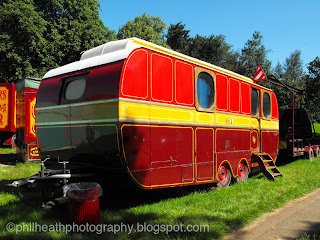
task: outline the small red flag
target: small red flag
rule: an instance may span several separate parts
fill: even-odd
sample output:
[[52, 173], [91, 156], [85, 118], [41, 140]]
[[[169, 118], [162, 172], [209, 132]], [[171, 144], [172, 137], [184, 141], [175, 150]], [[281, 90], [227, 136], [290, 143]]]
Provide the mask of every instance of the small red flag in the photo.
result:
[[260, 81], [267, 80], [266, 74], [264, 72], [260, 64], [259, 64], [256, 71], [254, 76], [253, 79], [254, 82]]

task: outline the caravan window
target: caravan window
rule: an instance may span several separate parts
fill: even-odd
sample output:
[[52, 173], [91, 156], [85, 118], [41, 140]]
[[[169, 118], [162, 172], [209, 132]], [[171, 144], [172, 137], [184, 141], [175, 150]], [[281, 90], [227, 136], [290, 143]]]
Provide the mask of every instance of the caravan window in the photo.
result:
[[82, 96], [85, 90], [86, 84], [86, 80], [84, 76], [82, 76], [80, 77], [75, 79], [68, 82], [65, 89], [65, 99], [70, 101], [78, 99]]
[[263, 95], [263, 114], [265, 118], [269, 118], [271, 115], [271, 105], [270, 94], [266, 92], [264, 92]]
[[202, 111], [213, 112], [214, 108], [215, 98], [215, 87], [213, 75], [208, 72], [202, 71], [197, 71], [196, 74], [196, 96], [197, 102], [196, 106], [198, 110]]
[[251, 112], [253, 116], [259, 116], [259, 107], [260, 103], [259, 98], [259, 91], [256, 89], [252, 89], [251, 92]]
[[84, 73], [86, 74], [81, 74], [65, 78], [62, 79], [62, 85], [60, 91], [60, 99], [59, 104], [68, 104], [72, 103], [81, 102], [85, 92], [86, 87], [86, 83], [88, 75], [88, 73]]

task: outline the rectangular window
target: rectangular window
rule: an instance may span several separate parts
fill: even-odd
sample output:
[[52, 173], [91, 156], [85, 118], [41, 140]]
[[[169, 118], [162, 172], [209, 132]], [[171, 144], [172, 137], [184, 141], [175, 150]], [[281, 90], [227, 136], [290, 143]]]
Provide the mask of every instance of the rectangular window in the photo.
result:
[[259, 91], [256, 89], [251, 89], [251, 114], [254, 116], [259, 116], [259, 107], [260, 103], [259, 98]]
[[266, 92], [264, 92], [263, 95], [263, 114], [264, 118], [270, 118], [271, 114], [271, 101], [270, 94]]

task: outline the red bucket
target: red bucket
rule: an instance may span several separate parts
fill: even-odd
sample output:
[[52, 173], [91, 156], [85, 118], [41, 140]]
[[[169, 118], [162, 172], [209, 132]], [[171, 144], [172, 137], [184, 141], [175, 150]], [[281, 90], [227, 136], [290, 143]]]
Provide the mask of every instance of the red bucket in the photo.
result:
[[99, 198], [102, 194], [102, 190], [99, 184], [91, 182], [82, 182], [70, 184], [64, 187], [64, 191], [65, 191], [68, 198], [68, 203], [69, 221], [70, 223], [83, 224], [87, 223], [92, 224], [100, 224], [100, 217]]

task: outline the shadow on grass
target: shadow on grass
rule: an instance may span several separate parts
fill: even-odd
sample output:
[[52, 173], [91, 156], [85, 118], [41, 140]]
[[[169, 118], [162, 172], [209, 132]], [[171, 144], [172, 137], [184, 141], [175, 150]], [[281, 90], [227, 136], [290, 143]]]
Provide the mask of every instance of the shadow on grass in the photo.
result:
[[23, 162], [18, 155], [19, 154], [12, 153], [8, 153], [10, 154], [0, 154], [0, 164], [7, 165], [15, 166], [17, 163], [21, 163]]
[[[0, 208], [0, 214], [1, 218], [0, 223], [0, 239], [93, 239], [97, 239], [103, 237], [103, 239], [161, 239], [170, 238], [215, 239], [221, 237], [221, 231], [218, 229], [210, 229], [203, 227], [203, 229], [188, 229], [186, 224], [193, 225], [205, 222], [223, 222], [228, 225], [235, 226], [242, 226], [241, 221], [236, 219], [223, 219], [203, 213], [197, 215], [196, 218], [187, 216], [175, 218], [170, 225], [167, 220], [168, 217], [161, 213], [133, 213], [129, 208], [156, 203], [168, 199], [180, 198], [196, 191], [206, 191], [210, 186], [202, 186], [154, 190], [150, 191], [134, 189], [130, 188], [126, 189], [109, 188], [108, 190], [104, 187], [104, 193], [100, 199], [101, 213], [101, 223], [106, 225], [101, 236], [98, 232], [92, 233], [70, 233], [30, 232], [32, 223], [43, 225], [53, 225], [57, 223], [68, 224], [67, 217], [68, 208], [66, 204], [55, 207], [51, 209], [45, 209], [41, 207], [41, 189], [13, 188], [7, 187], [4, 185], [13, 181], [0, 181], [0, 187], [2, 194], [10, 194], [17, 197]], [[18, 233], [6, 231], [6, 225], [11, 222], [24, 226], [24, 231]], [[112, 230], [121, 225], [132, 226], [134, 231], [130, 233], [125, 229], [119, 229], [124, 231], [115, 234]], [[161, 219], [166, 219], [162, 224]], [[180, 224], [183, 224], [182, 229]], [[189, 232], [188, 230], [194, 230]]]
[[[6, 203], [1, 203], [3, 204], [0, 208], [0, 214], [1, 218], [0, 223], [0, 239], [52, 239], [54, 238], [47, 233], [37, 233], [31, 232], [31, 228], [27, 226], [33, 223], [44, 224], [52, 224], [58, 222], [66, 223], [66, 206], [57, 208], [55, 210], [51, 209], [45, 209], [41, 207], [41, 193], [40, 189], [36, 188], [37, 189], [19, 188], [8, 187], [5, 185], [13, 181], [0, 181], [0, 192], [2, 195], [13, 196], [12, 200]], [[11, 223], [20, 225], [25, 227], [23, 233], [16, 234], [15, 230], [12, 232], [6, 230], [7, 224]], [[17, 232], [20, 229], [16, 228]]]

